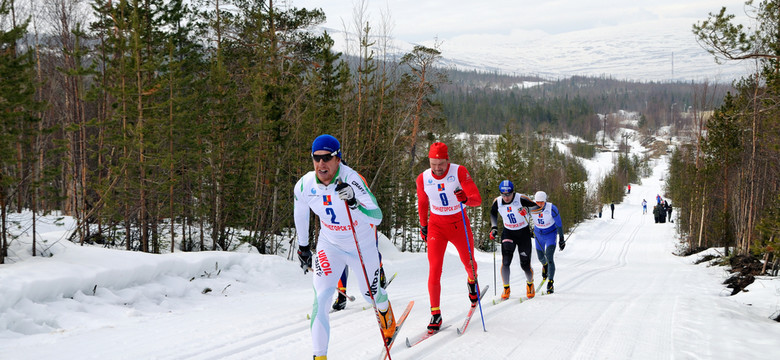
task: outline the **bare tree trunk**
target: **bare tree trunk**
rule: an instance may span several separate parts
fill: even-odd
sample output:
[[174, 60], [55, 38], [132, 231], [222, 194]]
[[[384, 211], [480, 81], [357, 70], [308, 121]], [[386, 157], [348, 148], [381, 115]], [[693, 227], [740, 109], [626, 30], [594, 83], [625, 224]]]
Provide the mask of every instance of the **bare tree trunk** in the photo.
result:
[[[149, 252], [148, 225], [147, 220], [146, 195], [145, 180], [146, 182], [144, 143], [144, 124], [143, 101], [143, 79], [141, 65], [141, 61], [140, 26], [134, 26], [134, 46], [133, 50], [135, 59], [136, 89], [136, 100], [137, 122], [136, 127], [138, 136], [139, 182], [139, 215], [142, 251]], [[140, 21], [138, 13], [138, 0], [134, 1], [134, 16], [135, 21]]]
[[[0, 237], [2, 238], [0, 242], [0, 264], [4, 264], [4, 260], [7, 256], [7, 244], [6, 217], [7, 219], [5, 200], [5, 192], [6, 190], [4, 186], [0, 185]], [[0, 184], [2, 184], [3, 176], [2, 172], [0, 172]]]
[[[32, 210], [32, 256], [35, 257], [37, 252], [36, 246], [37, 244], [37, 217], [40, 180], [42, 174], [43, 154], [42, 136], [43, 132], [43, 112], [39, 111], [37, 115], [39, 120], [38, 129], [35, 140], [35, 148], [38, 152], [36, 159], [37, 163], [33, 165], [33, 172], [34, 186], [32, 202], [31, 206]], [[37, 29], [37, 22], [35, 16], [32, 20], [35, 39], [34, 49], [36, 60], [36, 77], [39, 84], [43, 83], [42, 78], [42, 67], [40, 58], [39, 35]], [[37, 87], [35, 96], [38, 101], [41, 97], [41, 92], [40, 87]], [[33, 13], [37, 13], [35, 3], [31, 0], [30, 4]]]
[[[172, 70], [169, 74], [169, 183], [169, 210], [171, 253], [175, 252], [174, 209], [174, 160], [173, 156], [174, 152], [173, 131], [174, 125], [174, 90], [173, 92], [174, 85], [173, 74]], [[173, 44], [171, 44], [169, 50], [169, 57], [173, 60]]]

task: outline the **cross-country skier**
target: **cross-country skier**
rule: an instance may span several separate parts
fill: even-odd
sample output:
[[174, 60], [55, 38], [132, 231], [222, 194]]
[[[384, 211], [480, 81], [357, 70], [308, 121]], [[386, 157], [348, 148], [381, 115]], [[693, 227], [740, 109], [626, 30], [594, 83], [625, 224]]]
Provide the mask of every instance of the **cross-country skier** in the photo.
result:
[[428, 328], [431, 332], [440, 330], [442, 322], [440, 303], [442, 265], [447, 243], [452, 243], [457, 250], [461, 261], [468, 275], [467, 283], [472, 306], [476, 306], [478, 300], [476, 278], [477, 263], [470, 260], [474, 247], [473, 235], [470, 226], [470, 222], [464, 211], [461, 211], [461, 203], [465, 206], [481, 206], [482, 199], [477, 187], [466, 168], [449, 162], [447, 145], [438, 141], [429, 146], [429, 168], [419, 175], [416, 180], [417, 197], [422, 239], [427, 242], [427, 256], [429, 264], [428, 287], [432, 315]]
[[491, 226], [490, 239], [495, 241], [498, 236], [497, 217], [501, 215], [504, 227], [500, 238], [502, 258], [501, 274], [504, 290], [502, 294], [502, 300], [510, 297], [510, 267], [516, 247], [519, 255], [521, 267], [525, 273], [527, 284], [527, 298], [534, 298], [535, 292], [530, 258], [532, 249], [531, 240], [531, 234], [527, 217], [529, 208], [537, 206], [527, 195], [515, 193], [513, 183], [509, 180], [504, 180], [499, 183], [500, 196], [494, 199], [490, 212]]
[[643, 215], [647, 213], [647, 202], [644, 198], [642, 202]]
[[536, 244], [536, 249], [538, 258], [543, 265], [542, 276], [545, 279], [549, 278], [547, 285], [547, 293], [554, 293], [554, 280], [555, 268], [554, 257], [556, 241], [556, 233], [558, 236], [558, 245], [561, 251], [565, 249], [565, 244], [562, 221], [556, 206], [551, 203], [547, 202], [547, 194], [542, 191], [537, 191], [534, 196], [534, 200], [538, 208], [531, 211], [532, 216], [534, 223], [534, 232]]
[[[326, 359], [330, 332], [328, 308], [332, 300], [340, 276], [347, 265], [355, 269], [365, 268], [372, 291], [364, 281], [359, 282], [363, 298], [370, 303], [372, 293], [376, 303], [377, 314], [385, 339], [390, 339], [394, 333], [396, 326], [391, 304], [384, 289], [379, 286], [380, 267], [375, 228], [382, 221], [382, 212], [362, 176], [342, 162], [339, 142], [335, 137], [326, 134], [319, 136], [313, 141], [311, 151], [314, 170], [304, 175], [294, 186], [294, 216], [299, 247], [298, 256], [304, 271], [312, 269], [315, 298], [311, 328], [314, 360]], [[309, 223], [309, 209], [318, 216], [321, 224], [315, 257], [311, 252], [308, 235]], [[356, 237], [362, 254], [362, 264], [358, 254], [354, 237]], [[353, 222], [349, 221], [350, 212]]]

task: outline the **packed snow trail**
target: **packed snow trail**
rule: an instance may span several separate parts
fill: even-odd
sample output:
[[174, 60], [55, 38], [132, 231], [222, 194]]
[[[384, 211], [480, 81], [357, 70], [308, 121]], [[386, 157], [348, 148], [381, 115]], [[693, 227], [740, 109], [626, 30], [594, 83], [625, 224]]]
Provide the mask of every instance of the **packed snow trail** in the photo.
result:
[[[448, 248], [444, 263], [441, 306], [444, 325], [454, 325], [415, 347], [393, 346], [392, 359], [690, 359], [780, 359], [780, 325], [756, 313], [723, 290], [724, 269], [691, 264], [697, 257], [676, 257], [675, 223], [654, 224], [651, 212], [642, 216], [642, 198], [654, 205], [656, 193], [663, 195], [660, 179], [667, 165], [660, 161], [652, 177], [632, 186], [632, 192], [615, 208], [615, 220], [606, 216], [585, 221], [572, 234], [564, 251], [556, 251], [555, 293], [523, 302], [525, 280], [517, 258], [512, 262], [512, 299], [499, 305], [483, 304], [487, 331], [470, 331], [459, 337], [455, 331], [469, 307], [465, 272], [453, 247]], [[43, 288], [17, 270], [23, 263], [0, 268], [0, 292], [5, 281], [21, 282], [12, 295], [23, 299], [0, 309], [0, 352], [2, 359], [38, 359], [63, 358], [96, 359], [311, 359], [311, 339], [307, 315], [312, 309], [311, 274], [304, 275], [297, 264], [277, 256], [218, 253], [236, 259], [219, 261], [225, 268], [216, 276], [183, 275], [177, 272], [149, 278], [150, 264], [123, 260], [125, 277], [112, 284], [101, 284], [95, 293], [65, 292], [57, 297], [36, 296]], [[430, 317], [427, 290], [427, 261], [424, 253], [401, 253], [384, 239], [380, 243], [385, 269], [400, 274], [388, 292], [395, 307], [413, 300], [417, 303], [399, 334], [402, 339], [424, 330]], [[374, 358], [383, 348], [373, 311], [360, 309], [369, 305], [359, 298], [344, 311], [331, 314], [330, 360]], [[93, 255], [84, 255], [78, 272], [56, 267], [62, 253], [48, 259], [37, 259], [59, 273], [59, 283], [85, 283]], [[493, 269], [493, 253], [475, 252], [480, 279], [490, 279]], [[137, 255], [166, 264], [179, 257], [203, 256], [208, 254]], [[70, 254], [95, 253], [95, 249], [69, 245], [64, 251]], [[100, 249], [103, 262], [112, 255], [132, 256], [125, 252]], [[780, 294], [780, 282], [770, 279], [759, 283]], [[541, 280], [541, 267], [534, 253], [532, 260], [537, 285]], [[349, 279], [348, 292], [356, 296], [358, 275]], [[207, 286], [213, 291], [201, 293]]]

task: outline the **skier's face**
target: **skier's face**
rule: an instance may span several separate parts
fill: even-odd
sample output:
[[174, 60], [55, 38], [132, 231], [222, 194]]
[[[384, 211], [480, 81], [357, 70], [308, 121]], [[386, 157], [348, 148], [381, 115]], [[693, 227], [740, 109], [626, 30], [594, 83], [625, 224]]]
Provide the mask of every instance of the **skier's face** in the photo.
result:
[[313, 162], [314, 170], [319, 181], [326, 185], [330, 183], [334, 177], [338, 169], [340, 159], [332, 153], [325, 150], [318, 150], [313, 153]]
[[449, 166], [449, 159], [443, 159], [429, 158], [430, 167], [434, 175], [438, 177], [444, 176]]

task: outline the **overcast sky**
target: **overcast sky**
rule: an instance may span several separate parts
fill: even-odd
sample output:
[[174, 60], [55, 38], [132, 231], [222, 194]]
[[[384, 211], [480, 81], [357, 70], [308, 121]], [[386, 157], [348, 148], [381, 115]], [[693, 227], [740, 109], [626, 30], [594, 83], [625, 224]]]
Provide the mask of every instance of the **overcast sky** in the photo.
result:
[[539, 31], [552, 35], [574, 31], [677, 18], [691, 19], [691, 24], [707, 19], [709, 13], [717, 13], [723, 5], [727, 7], [728, 12], [740, 16], [744, 15], [744, 0], [569, 0], [549, 1], [507, 0], [470, 1], [458, 0], [364, 0], [290, 0], [295, 7], [322, 8], [328, 18], [325, 26], [341, 30], [344, 23], [352, 27], [354, 9], [362, 2], [366, 5], [369, 21], [375, 28], [388, 13], [393, 27], [392, 34], [395, 38], [413, 43], [430, 41], [437, 37], [442, 40], [451, 39], [460, 35], [492, 34], [501, 35]]

